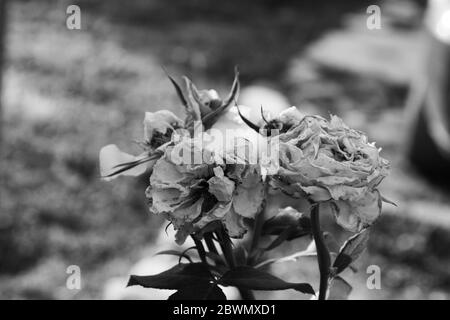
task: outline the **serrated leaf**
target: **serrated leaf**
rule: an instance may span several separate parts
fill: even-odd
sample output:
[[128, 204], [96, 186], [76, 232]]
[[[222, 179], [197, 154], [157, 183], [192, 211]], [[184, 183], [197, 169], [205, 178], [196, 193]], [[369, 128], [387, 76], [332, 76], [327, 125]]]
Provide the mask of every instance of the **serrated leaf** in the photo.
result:
[[338, 276], [332, 280], [329, 290], [328, 300], [347, 300], [352, 290], [352, 286], [346, 281], [342, 278]]
[[248, 266], [240, 266], [230, 270], [223, 275], [219, 281], [219, 284], [226, 286], [235, 286], [243, 289], [258, 290], [280, 290], [293, 289], [306, 294], [316, 294], [310, 284], [306, 283], [290, 283], [268, 273]]
[[341, 248], [340, 251], [333, 264], [333, 268], [335, 268], [335, 275], [339, 274], [361, 255], [361, 254], [367, 246], [367, 242], [369, 238], [369, 229], [363, 229], [362, 231], [351, 237], [347, 240]]
[[203, 283], [185, 288], [179, 290], [170, 296], [169, 296], [168, 300], [227, 300], [225, 295], [221, 289], [217, 285], [208, 283]]
[[176, 256], [180, 258], [182, 257], [187, 259], [188, 261], [192, 263], [192, 260], [190, 256], [184, 252], [180, 252], [176, 250], [165, 250], [163, 251], [158, 252], [154, 255], [172, 255]]
[[193, 263], [185, 264], [181, 263], [168, 270], [156, 275], [144, 276], [131, 275], [127, 286], [139, 285], [147, 288], [168, 289], [179, 289], [199, 284], [200, 283], [207, 283], [213, 280], [213, 279], [207, 267], [201, 263]]

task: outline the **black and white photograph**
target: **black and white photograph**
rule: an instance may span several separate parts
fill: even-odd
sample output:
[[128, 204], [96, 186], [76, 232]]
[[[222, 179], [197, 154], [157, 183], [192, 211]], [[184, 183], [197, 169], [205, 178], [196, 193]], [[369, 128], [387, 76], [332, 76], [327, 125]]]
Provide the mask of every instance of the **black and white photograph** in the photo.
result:
[[[283, 301], [314, 305], [313, 300], [450, 300], [450, 0], [305, 0], [129, 0], [0, 0], [0, 300], [167, 300], [167, 314], [194, 319], [215, 316], [231, 319], [239, 315], [280, 316]], [[214, 300], [213, 304], [195, 307], [197, 301]]]

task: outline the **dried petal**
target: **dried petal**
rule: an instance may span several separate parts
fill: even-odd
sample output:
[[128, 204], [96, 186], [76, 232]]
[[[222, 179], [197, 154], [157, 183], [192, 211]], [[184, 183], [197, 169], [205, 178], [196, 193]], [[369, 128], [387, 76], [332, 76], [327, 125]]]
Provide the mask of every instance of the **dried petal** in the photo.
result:
[[184, 126], [184, 122], [179, 118], [172, 112], [168, 110], [161, 110], [154, 112], [146, 112], [144, 120], [144, 141], [151, 141], [153, 136], [156, 131], [162, 134], [166, 134], [168, 129], [172, 129], [173, 130]]
[[235, 185], [233, 181], [226, 177], [224, 175], [222, 168], [216, 167], [214, 170], [215, 176], [209, 179], [208, 182], [209, 187], [208, 191], [216, 197], [218, 201], [226, 202], [231, 201], [235, 187]]
[[[280, 146], [279, 169], [273, 177], [271, 184], [292, 195], [303, 195], [315, 202], [333, 201], [333, 208], [338, 223], [346, 229], [353, 231], [372, 224], [380, 214], [379, 194], [376, 188], [389, 171], [389, 162], [379, 156], [380, 150], [376, 148], [374, 144], [369, 143], [367, 137], [361, 132], [352, 129], [345, 125], [339, 117], [332, 116], [329, 122], [319, 116], [304, 116], [292, 127], [286, 132], [279, 135]], [[283, 115], [284, 123], [291, 120]]]
[[146, 171], [149, 164], [147, 163], [140, 164], [116, 175], [109, 177], [105, 177], [111, 174], [118, 170], [116, 166], [129, 162], [137, 161], [146, 157], [147, 153], [138, 156], [134, 156], [130, 154], [123, 152], [114, 144], [110, 144], [102, 148], [99, 153], [99, 158], [100, 172], [103, 180], [108, 181], [113, 179], [121, 175], [130, 176], [137, 176], [142, 174]]
[[251, 187], [246, 188], [241, 185], [236, 188], [236, 192], [233, 198], [233, 206], [235, 211], [240, 215], [247, 218], [255, 218], [256, 215], [260, 210], [264, 197], [264, 188], [263, 184], [259, 183]]
[[379, 192], [375, 190], [374, 192], [366, 193], [359, 199], [354, 202], [337, 200], [331, 207], [336, 219], [336, 222], [345, 229], [354, 232], [359, 232], [364, 228], [370, 226], [378, 218], [381, 212], [382, 201]]

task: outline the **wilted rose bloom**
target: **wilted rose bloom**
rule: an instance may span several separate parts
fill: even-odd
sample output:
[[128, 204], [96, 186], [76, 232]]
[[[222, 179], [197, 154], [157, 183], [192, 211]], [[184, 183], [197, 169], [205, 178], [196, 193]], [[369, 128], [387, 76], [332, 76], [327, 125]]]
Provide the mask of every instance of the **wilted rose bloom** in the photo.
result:
[[184, 127], [184, 122], [172, 112], [167, 110], [162, 110], [154, 112], [146, 112], [144, 120], [144, 139], [141, 145], [145, 151], [136, 156], [121, 151], [116, 145], [112, 144], [106, 146], [101, 149], [99, 155], [100, 171], [102, 176], [105, 180], [109, 180], [121, 175], [137, 176], [145, 172], [149, 166], [151, 167], [154, 163], [153, 156], [156, 150], [162, 148], [171, 141], [172, 135], [176, 130]]
[[107, 145], [100, 150], [99, 157], [100, 169], [101, 175], [104, 180], [110, 180], [121, 175], [137, 176], [144, 173], [148, 169], [152, 167], [155, 161], [163, 152], [166, 146], [172, 142], [172, 135], [177, 131], [187, 131], [191, 133], [199, 129], [201, 130], [210, 128], [222, 115], [237, 98], [239, 91], [239, 74], [236, 68], [235, 75], [232, 87], [228, 96], [225, 100], [221, 99], [215, 90], [198, 90], [189, 78], [184, 77], [186, 85], [186, 95], [176, 81], [168, 75], [185, 110], [185, 117], [184, 121], [169, 110], [161, 110], [154, 112], [146, 112], [144, 122], [144, 140], [138, 144], [145, 150], [137, 156], [123, 152], [114, 144]]
[[278, 170], [271, 178], [272, 185], [294, 196], [305, 196], [313, 202], [326, 202], [330, 203], [338, 224], [350, 231], [356, 232], [372, 224], [380, 216], [382, 199], [377, 187], [389, 171], [389, 162], [378, 155], [380, 151], [373, 143], [369, 143], [365, 134], [359, 131], [354, 130], [345, 125], [341, 119], [335, 116], [331, 116], [330, 122], [319, 116], [304, 116], [292, 109], [285, 111], [292, 116], [281, 115], [278, 119], [281, 123], [280, 130], [281, 134], [277, 136], [279, 145]]
[[[200, 230], [212, 221], [222, 221], [230, 237], [239, 238], [243, 236], [247, 229], [244, 223], [244, 218], [254, 218], [259, 211], [264, 197], [264, 189], [257, 165], [251, 165], [233, 158], [233, 154], [226, 154], [226, 159], [222, 156], [208, 150], [203, 144], [204, 137], [184, 138], [177, 143], [168, 147], [162, 157], [155, 163], [146, 194], [150, 201], [150, 211], [156, 214], [164, 214], [177, 231], [176, 241], [181, 244], [187, 236]], [[197, 159], [197, 161], [186, 161], [186, 155], [189, 155], [188, 159]]]

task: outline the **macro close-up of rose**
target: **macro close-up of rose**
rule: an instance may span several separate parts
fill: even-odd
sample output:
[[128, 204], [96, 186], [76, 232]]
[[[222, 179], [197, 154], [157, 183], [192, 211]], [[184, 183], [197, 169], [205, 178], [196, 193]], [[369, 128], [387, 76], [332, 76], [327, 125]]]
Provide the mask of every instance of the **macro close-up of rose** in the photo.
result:
[[164, 214], [177, 231], [176, 239], [177, 243], [183, 243], [187, 236], [200, 230], [209, 223], [217, 220], [222, 221], [230, 237], [239, 238], [243, 236], [247, 230], [243, 218], [254, 218], [261, 208], [264, 195], [264, 189], [257, 165], [252, 165], [232, 160], [228, 154], [226, 161], [213, 152], [203, 147], [201, 138], [184, 138], [179, 142], [168, 147], [164, 155], [155, 163], [146, 194], [151, 203], [150, 211], [156, 214]]
[[371, 225], [380, 216], [382, 199], [377, 187], [389, 171], [389, 162], [379, 155], [380, 151], [373, 143], [369, 143], [365, 134], [359, 131], [351, 129], [337, 116], [331, 116], [330, 122], [319, 116], [301, 116], [290, 117], [289, 129], [277, 136], [279, 147], [278, 170], [271, 178], [272, 185], [291, 195], [299, 197], [307, 197], [311, 202], [318, 203], [326, 202], [330, 204], [338, 224], [349, 231], [356, 232]]

